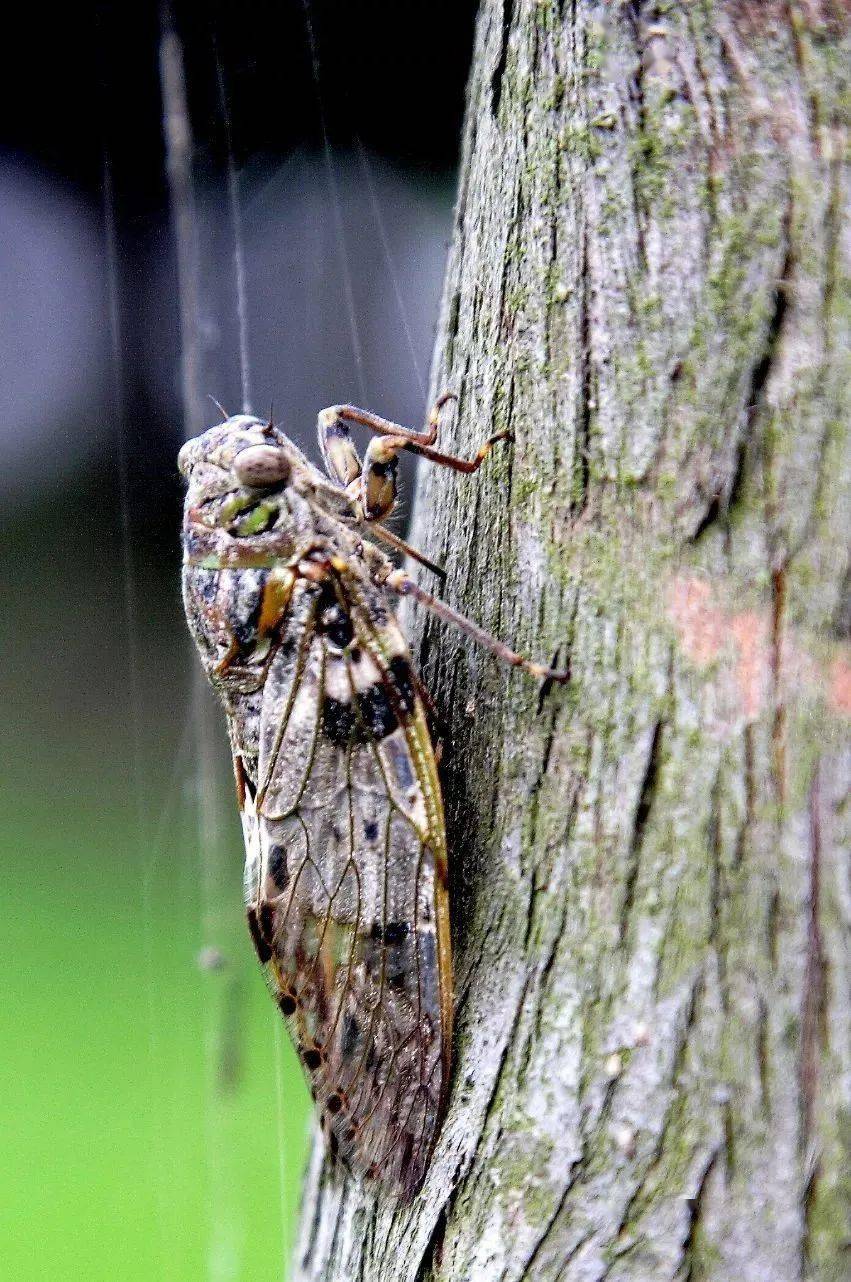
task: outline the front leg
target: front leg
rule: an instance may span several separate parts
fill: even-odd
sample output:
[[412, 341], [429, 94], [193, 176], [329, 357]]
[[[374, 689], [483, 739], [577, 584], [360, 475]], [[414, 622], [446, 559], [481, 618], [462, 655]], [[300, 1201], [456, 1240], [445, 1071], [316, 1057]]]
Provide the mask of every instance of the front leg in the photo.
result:
[[[352, 405], [330, 406], [319, 413], [317, 424], [317, 432], [324, 463], [329, 476], [360, 501], [365, 520], [376, 521], [390, 515], [395, 505], [397, 493], [398, 454], [403, 448], [428, 447], [436, 440], [440, 409], [451, 397], [447, 395], [439, 399], [432, 412], [427, 428], [419, 433]], [[377, 435], [370, 444], [363, 464], [351, 440], [352, 425], [365, 426]]]
[[[469, 460], [433, 449], [437, 437], [441, 408], [451, 400], [457, 399], [454, 393], [446, 393], [438, 399], [429, 417], [428, 425], [422, 432], [407, 428], [352, 405], [333, 406], [321, 411], [318, 420], [318, 437], [326, 468], [330, 476], [360, 501], [366, 520], [377, 521], [389, 516], [396, 503], [397, 455], [405, 449], [440, 465], [467, 474], [477, 471], [495, 442], [510, 438], [510, 433], [503, 431], [493, 434]], [[350, 430], [352, 425], [365, 426], [376, 434], [377, 439], [370, 443], [363, 464], [351, 441]]]

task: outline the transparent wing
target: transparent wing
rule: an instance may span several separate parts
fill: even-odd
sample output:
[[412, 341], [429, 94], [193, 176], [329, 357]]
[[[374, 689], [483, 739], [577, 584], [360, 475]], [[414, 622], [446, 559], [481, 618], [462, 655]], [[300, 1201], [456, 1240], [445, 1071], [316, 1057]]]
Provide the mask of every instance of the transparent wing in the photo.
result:
[[303, 589], [292, 606], [284, 639], [268, 671], [261, 708], [257, 796], [246, 806], [246, 893], [249, 922], [260, 959], [307, 1071], [331, 1147], [351, 1168], [379, 1177], [406, 1195], [419, 1185], [436, 1134], [445, 1095], [451, 1025], [451, 972], [442, 805], [430, 740], [401, 635], [378, 590], [347, 575], [324, 584]]

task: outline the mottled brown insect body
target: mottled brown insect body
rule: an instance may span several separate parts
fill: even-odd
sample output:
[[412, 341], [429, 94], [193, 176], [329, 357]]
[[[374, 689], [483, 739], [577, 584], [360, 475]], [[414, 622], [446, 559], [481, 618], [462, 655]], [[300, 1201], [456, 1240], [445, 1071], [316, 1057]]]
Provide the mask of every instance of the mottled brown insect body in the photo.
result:
[[[460, 470], [474, 470], [485, 456], [486, 446], [471, 464], [433, 451], [437, 411], [427, 432], [414, 433], [345, 405], [319, 415], [320, 442], [333, 479], [324, 478], [278, 428], [246, 415], [231, 418], [183, 446], [178, 464], [188, 481], [185, 509], [183, 590], [187, 619], [207, 674], [227, 713], [246, 851], [245, 894], [249, 929], [270, 986], [305, 1066], [331, 1149], [350, 1169], [379, 1178], [402, 1196], [411, 1196], [423, 1178], [447, 1095], [452, 1023], [452, 992], [446, 850], [440, 786], [418, 681], [391, 606], [392, 594], [410, 593], [514, 663], [559, 680], [564, 676], [523, 660], [416, 587], [368, 538], [396, 539], [370, 522], [389, 511], [395, 495], [389, 463], [406, 447]], [[361, 422], [382, 435], [381, 449], [370, 447], [363, 466], [348, 437], [348, 422]]]

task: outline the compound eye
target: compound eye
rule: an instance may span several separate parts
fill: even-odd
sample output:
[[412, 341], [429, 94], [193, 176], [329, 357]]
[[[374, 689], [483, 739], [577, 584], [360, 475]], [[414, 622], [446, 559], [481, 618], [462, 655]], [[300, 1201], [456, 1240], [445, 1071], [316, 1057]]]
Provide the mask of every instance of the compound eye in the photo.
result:
[[240, 484], [250, 487], [261, 488], [280, 484], [288, 480], [291, 470], [290, 462], [283, 450], [272, 445], [257, 445], [245, 448], [234, 457], [232, 465], [235, 474]]

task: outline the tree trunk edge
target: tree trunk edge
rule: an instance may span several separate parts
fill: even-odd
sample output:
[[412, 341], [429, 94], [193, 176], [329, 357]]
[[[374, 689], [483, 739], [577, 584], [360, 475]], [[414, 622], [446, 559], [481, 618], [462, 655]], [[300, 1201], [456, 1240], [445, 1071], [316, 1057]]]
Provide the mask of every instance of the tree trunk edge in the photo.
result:
[[448, 730], [444, 766], [458, 997], [456, 1059], [449, 1113], [422, 1194], [406, 1209], [332, 1171], [314, 1151], [294, 1272], [299, 1279], [557, 1279], [832, 1280], [843, 1277], [851, 1233], [848, 1157], [851, 1094], [848, 813], [842, 788], [849, 775], [848, 537], [849, 533], [847, 167], [848, 11], [838, 3], [557, 4], [555, 0], [484, 0], [478, 22], [456, 214], [431, 387], [460, 393], [458, 417], [441, 444], [470, 452], [494, 429], [512, 429], [515, 445], [491, 456], [476, 479], [420, 470], [413, 541], [450, 570], [444, 597], [513, 645], [571, 665], [569, 689], [540, 691], [428, 618], [410, 618], [413, 648]]

